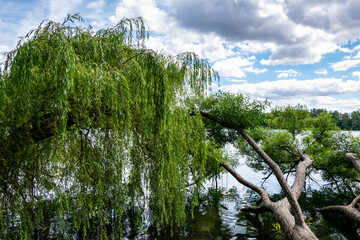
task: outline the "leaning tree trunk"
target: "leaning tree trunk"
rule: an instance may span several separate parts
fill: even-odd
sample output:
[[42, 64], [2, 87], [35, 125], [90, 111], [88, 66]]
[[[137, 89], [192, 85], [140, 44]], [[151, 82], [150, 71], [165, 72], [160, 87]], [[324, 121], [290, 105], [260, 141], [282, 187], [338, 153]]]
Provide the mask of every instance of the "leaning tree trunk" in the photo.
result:
[[[360, 212], [358, 208], [356, 208], [356, 203], [360, 200], [360, 196], [357, 196], [350, 204], [346, 205], [338, 205], [330, 206], [319, 209], [318, 210], [318, 211], [323, 212], [334, 211], [339, 212], [348, 218], [360, 225]], [[344, 156], [347, 158], [351, 161], [359, 173], [360, 171], [360, 160], [355, 153], [348, 153]]]
[[285, 198], [279, 202], [273, 203], [271, 204], [270, 208], [273, 213], [275, 218], [279, 223], [282, 227], [288, 239], [296, 240], [311, 239], [317, 239], [317, 238], [311, 230], [308, 225], [304, 224], [300, 225], [295, 223], [295, 220], [290, 210], [290, 206], [286, 198]]
[[[281, 226], [285, 233], [288, 239], [293, 240], [314, 240], [318, 238], [315, 235], [311, 230], [308, 225], [306, 225], [300, 210], [301, 221], [297, 221], [292, 212], [293, 207], [291, 205], [287, 197], [278, 202], [272, 202], [269, 197], [267, 191], [251, 183], [246, 180], [238, 173], [227, 163], [224, 162], [220, 164], [230, 173], [242, 184], [258, 193], [262, 199], [262, 205], [254, 207], [253, 206], [249, 206], [241, 210], [247, 212], [259, 213], [266, 212], [272, 212], [276, 220]], [[296, 172], [294, 183], [289, 192], [292, 195], [293, 199], [296, 203], [302, 192], [305, 183], [306, 173], [306, 169], [312, 165], [313, 160], [306, 155], [301, 155], [302, 159], [299, 163]]]
[[[290, 204], [287, 198], [285, 198], [278, 202], [273, 203], [274, 207], [272, 207], [274, 215], [276, 220], [280, 223], [289, 239], [318, 239], [315, 235], [311, 230], [308, 225], [306, 225], [304, 221], [301, 223], [296, 223], [292, 214]], [[297, 166], [295, 178], [294, 182], [291, 188], [291, 192], [296, 200], [298, 200], [302, 193], [305, 184], [306, 176], [306, 169], [312, 165], [313, 161], [309, 156], [300, 153], [302, 159]]]
[[217, 123], [226, 128], [232, 129], [238, 132], [259, 155], [274, 173], [285, 195], [284, 199], [278, 202], [272, 202], [269, 197], [267, 191], [249, 182], [243, 178], [227, 163], [221, 163], [221, 165], [229, 172], [242, 184], [258, 193], [262, 199], [262, 205], [259, 207], [253, 207], [249, 206], [244, 209], [244, 211], [259, 213], [267, 211], [273, 213], [275, 218], [279, 223], [286, 234], [288, 239], [293, 240], [312, 240], [318, 239], [306, 223], [305, 223], [300, 206], [297, 200], [301, 194], [305, 183], [306, 173], [306, 169], [312, 165], [313, 161], [306, 155], [299, 152], [301, 159], [299, 162], [297, 169], [294, 183], [292, 187], [290, 188], [280, 168], [261, 148], [247, 133], [241, 126], [232, 124], [221, 120], [215, 116], [204, 112], [199, 112], [202, 116]]

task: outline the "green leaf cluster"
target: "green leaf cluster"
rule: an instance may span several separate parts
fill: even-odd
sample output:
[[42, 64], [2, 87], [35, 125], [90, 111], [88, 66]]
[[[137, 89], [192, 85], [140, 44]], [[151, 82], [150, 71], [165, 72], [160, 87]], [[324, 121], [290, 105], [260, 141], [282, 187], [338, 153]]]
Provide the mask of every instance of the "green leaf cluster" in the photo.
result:
[[360, 174], [355, 168], [351, 162], [345, 156], [346, 153], [354, 153], [360, 156], [360, 138], [352, 135], [347, 132], [336, 132], [331, 139], [330, 137], [324, 144], [325, 146], [322, 151], [314, 149], [312, 153], [316, 159], [314, 163], [314, 167], [321, 170], [322, 176], [332, 187], [337, 192], [343, 195], [347, 195], [351, 197], [355, 194], [360, 191], [359, 184]]
[[[203, 98], [212, 80], [218, 78], [207, 62], [190, 53], [173, 56], [147, 49], [144, 44], [148, 35], [142, 18], [124, 19], [113, 27], [96, 31], [88, 27], [67, 24], [82, 19], [77, 15], [68, 17], [64, 23], [45, 21], [19, 41], [17, 48], [8, 54], [0, 80], [0, 238], [27, 239], [46, 237], [64, 239], [76, 237], [86, 239], [118, 239], [122, 237], [125, 213], [134, 209], [133, 220], [135, 227], [140, 228], [142, 222], [151, 220], [172, 225], [180, 223], [185, 219], [186, 185], [190, 180], [194, 182], [193, 192], [197, 192], [209, 168], [215, 169], [217, 158], [221, 153], [206, 139], [204, 126], [200, 116], [190, 116], [188, 109], [192, 108], [189, 92], [196, 98]], [[142, 214], [147, 209], [148, 215]]]
[[[264, 111], [269, 105], [269, 101], [260, 101], [255, 99], [251, 99], [248, 95], [238, 94], [234, 94], [227, 92], [221, 92], [221, 91], [207, 97], [204, 101], [202, 101], [199, 107], [200, 111], [206, 112], [230, 124], [238, 126], [245, 129], [251, 129], [264, 124], [266, 117]], [[221, 125], [210, 120], [204, 119], [206, 127], [208, 133], [208, 137], [223, 145], [229, 142], [233, 142], [237, 139], [238, 135], [234, 130], [228, 129], [224, 129]]]
[[276, 107], [269, 113], [268, 125], [271, 127], [277, 129], [285, 130], [291, 133], [294, 137], [298, 134], [307, 129], [307, 120], [310, 116], [310, 114], [306, 107], [302, 105], [298, 105], [294, 106]]

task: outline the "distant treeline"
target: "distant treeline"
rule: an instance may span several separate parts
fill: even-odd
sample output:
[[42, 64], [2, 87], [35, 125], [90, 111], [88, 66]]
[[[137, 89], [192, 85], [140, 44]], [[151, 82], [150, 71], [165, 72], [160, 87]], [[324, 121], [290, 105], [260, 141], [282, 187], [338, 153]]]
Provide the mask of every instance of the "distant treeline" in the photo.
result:
[[327, 112], [332, 114], [332, 117], [335, 121], [338, 127], [343, 130], [360, 130], [360, 110], [352, 112], [353, 113], [341, 113], [337, 111], [328, 111], [325, 109], [311, 109], [310, 111], [310, 115], [311, 117], [315, 117], [319, 115], [319, 114], [323, 112]]

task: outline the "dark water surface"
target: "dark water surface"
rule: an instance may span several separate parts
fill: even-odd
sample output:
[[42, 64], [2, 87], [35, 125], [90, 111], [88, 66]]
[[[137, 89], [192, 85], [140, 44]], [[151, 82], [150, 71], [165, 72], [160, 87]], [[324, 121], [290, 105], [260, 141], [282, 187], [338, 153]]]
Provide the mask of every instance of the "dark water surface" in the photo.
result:
[[[188, 214], [186, 222], [182, 228], [175, 229], [172, 236], [169, 230], [163, 230], [159, 233], [154, 229], [138, 239], [192, 239], [196, 240], [215, 239], [232, 239], [230, 240], [243, 239], [251, 240], [260, 239], [285, 239], [285, 236], [280, 227], [273, 218], [271, 214], [262, 214], [259, 218], [254, 214], [240, 212], [240, 209], [251, 203], [256, 201], [256, 195], [248, 191], [240, 195], [237, 188], [232, 187], [225, 192], [221, 189], [209, 188], [207, 193], [203, 195], [202, 200], [194, 210], [192, 218], [191, 209], [188, 209]], [[305, 217], [309, 219], [308, 223], [319, 239], [323, 240], [342, 239], [359, 239], [356, 233], [356, 229], [353, 225], [348, 223], [338, 216], [334, 215], [326, 217], [327, 221], [319, 212], [308, 210], [304, 210]], [[310, 200], [303, 209], [312, 208]], [[301, 201], [303, 206], [307, 200], [304, 196]]]

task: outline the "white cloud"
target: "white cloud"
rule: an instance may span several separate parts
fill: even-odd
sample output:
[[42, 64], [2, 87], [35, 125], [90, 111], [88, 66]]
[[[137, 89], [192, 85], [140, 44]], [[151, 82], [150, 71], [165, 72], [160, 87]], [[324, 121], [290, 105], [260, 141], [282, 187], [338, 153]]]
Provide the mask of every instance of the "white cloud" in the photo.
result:
[[98, 1], [94, 1], [87, 4], [87, 8], [96, 9], [100, 9], [104, 7], [106, 2], [104, 1], [106, 0], [96, 0]]
[[240, 79], [242, 80], [238, 79], [232, 79], [228, 81], [238, 83], [244, 83], [248, 81], [246, 80]]
[[331, 65], [331, 69], [332, 67], [334, 71], [345, 71], [349, 69], [350, 68], [358, 66], [360, 64], [360, 60], [345, 60], [343, 61], [342, 61], [335, 63]]
[[117, 23], [118, 21], [125, 17], [128, 18], [143, 17], [153, 32], [159, 34], [165, 34], [169, 31], [171, 31], [173, 26], [174, 22], [168, 15], [165, 11], [158, 8], [156, 4], [155, 0], [122, 0], [117, 6], [115, 11], [115, 15], [111, 15], [110, 19], [113, 24]]
[[298, 72], [292, 69], [288, 69], [290, 70], [279, 70], [274, 72], [278, 72], [281, 73], [277, 75], [277, 78], [285, 78], [294, 77], [300, 75]]
[[360, 45], [359, 45], [355, 47], [354, 47], [353, 51], [357, 51], [360, 50]]
[[272, 53], [269, 59], [263, 59], [259, 62], [264, 65], [288, 65], [311, 64], [316, 63], [321, 61], [322, 55], [333, 52], [338, 49], [337, 42], [334, 37], [324, 31], [319, 30], [316, 35], [313, 34], [314, 30], [309, 28], [306, 30], [308, 31], [307, 35], [298, 40], [294, 40], [294, 43], [283, 43], [279, 44], [273, 49], [271, 49]]
[[282, 106], [289, 105], [296, 105], [300, 103], [300, 104], [305, 105], [309, 108], [324, 108], [328, 110], [328, 111], [351, 112], [358, 110], [360, 105], [360, 100], [356, 98], [344, 99], [342, 99], [337, 97], [327, 96], [307, 96], [307, 97], [299, 99], [300, 98], [291, 98], [279, 99], [272, 102], [276, 105]]
[[347, 53], [351, 53], [353, 50], [350, 49], [345, 47], [339, 47], [339, 50], [342, 52]]
[[357, 77], [360, 79], [360, 71], [354, 71], [352, 74], [352, 76]]
[[349, 100], [339, 98], [345, 94], [360, 93], [360, 81], [355, 81], [351, 80], [343, 81], [342, 79], [330, 78], [320, 78], [318, 79], [306, 80], [302, 81], [294, 79], [288, 80], [267, 81], [258, 83], [249, 83], [233, 84], [221, 87], [219, 89], [231, 92], [238, 92], [247, 93], [254, 97], [262, 99], [268, 98], [277, 105], [298, 104], [297, 103], [303, 104], [309, 107], [325, 108], [329, 110], [335, 110], [347, 112], [356, 110], [360, 104], [360, 100], [356, 98]]
[[[188, 30], [181, 28], [176, 28], [174, 25], [174, 31], [166, 34], [156, 35], [152, 35], [146, 44], [149, 48], [157, 50], [162, 50], [168, 53], [173, 54], [177, 54], [183, 52], [194, 52], [202, 58], [207, 59], [212, 62], [234, 56], [236, 53], [230, 49], [224, 48], [223, 41], [221, 38], [213, 34], [198, 34], [194, 31]], [[213, 39], [209, 42], [208, 39]]]
[[320, 70], [316, 70], [315, 73], [316, 74], [327, 75], [328, 73], [329, 72], [325, 69], [318, 69]]
[[61, 22], [65, 19], [68, 14], [73, 14], [75, 9], [82, 3], [82, 0], [55, 0], [45, 1], [43, 0], [43, 4], [48, 8], [49, 12], [49, 19], [50, 19], [54, 21]]
[[264, 73], [268, 71], [268, 69], [264, 68], [262, 69], [254, 68], [251, 66], [252, 67], [243, 68], [244, 71], [253, 73], [257, 74]]
[[277, 99], [290, 96], [295, 97], [315, 96], [336, 95], [350, 93], [355, 93], [360, 92], [360, 81], [349, 80], [345, 81], [341, 79], [331, 78], [317, 78], [319, 79], [305, 80], [298, 80], [294, 79], [286, 80], [268, 81], [257, 83], [253, 83], [235, 84], [221, 87], [221, 89], [227, 90], [233, 92], [246, 92], [257, 97], [261, 97], [265, 98], [269, 97], [271, 99]]
[[105, 0], [94, 0], [96, 1], [89, 2], [86, 6], [89, 10], [86, 12], [85, 13], [84, 18], [88, 20], [92, 20], [91, 22], [91, 26], [95, 27], [95, 29], [97, 29], [104, 28], [107, 24], [108, 26], [109, 21], [107, 17], [105, 17], [104, 10], [105, 4], [106, 4]]
[[[358, 59], [360, 58], [360, 52], [359, 50], [355, 56], [353, 56], [353, 58]], [[360, 46], [360, 45], [359, 44], [359, 46]]]
[[103, 28], [109, 23], [105, 20], [99, 20], [97, 21], [91, 21], [91, 24], [90, 25], [95, 28], [98, 29]]
[[231, 42], [227, 45], [229, 45], [229, 47], [235, 48], [237, 47], [242, 52], [256, 53], [260, 53], [264, 52], [268, 50], [271, 50], [276, 48], [276, 45], [273, 43], [261, 43], [257, 41], [240, 41], [242, 42], [233, 43]]
[[246, 75], [241, 67], [244, 67], [253, 65], [253, 61], [254, 59], [252, 57], [248, 58], [236, 57], [232, 57], [234, 58], [229, 58], [224, 60], [218, 61], [213, 65], [213, 68], [223, 77], [231, 77], [242, 78], [246, 76]]
[[[224, 59], [235, 55], [237, 53], [231, 48], [227, 47], [223, 38], [215, 33], [202, 33], [180, 26], [174, 17], [164, 10], [159, 8], [155, 0], [122, 0], [116, 7], [115, 15], [110, 16], [110, 21], [114, 24], [124, 17], [132, 18], [140, 16], [143, 17], [149, 28], [152, 32], [149, 39], [146, 44], [149, 48], [156, 50], [164, 51], [171, 54], [177, 54], [183, 52], [194, 52], [202, 58], [208, 59], [210, 61], [215, 61], [219, 59]], [[228, 43], [234, 46], [237, 44]]]
[[11, 51], [11, 47], [6, 45], [0, 45], [0, 53]]
[[[214, 33], [230, 42], [238, 42], [241, 51], [249, 47], [245, 45], [254, 41], [258, 44], [256, 52], [263, 48], [271, 51], [270, 57], [260, 62], [265, 65], [290, 64], [294, 65], [320, 62], [324, 54], [333, 52], [337, 50], [344, 52], [352, 52], [348, 48], [340, 47], [340, 44], [358, 39], [358, 33], [360, 29], [360, 18], [357, 12], [360, 7], [360, 3], [356, 0], [309, 1], [297, 0], [288, 1], [266, 0], [255, 1], [249, 0], [236, 1], [232, 0], [199, 0], [195, 2], [191, 0], [168, 0], [170, 13], [182, 27], [194, 29], [200, 33]], [[268, 45], [261, 48], [261, 44]]]

